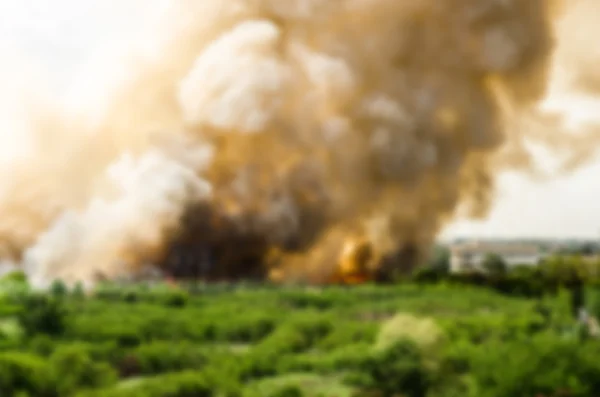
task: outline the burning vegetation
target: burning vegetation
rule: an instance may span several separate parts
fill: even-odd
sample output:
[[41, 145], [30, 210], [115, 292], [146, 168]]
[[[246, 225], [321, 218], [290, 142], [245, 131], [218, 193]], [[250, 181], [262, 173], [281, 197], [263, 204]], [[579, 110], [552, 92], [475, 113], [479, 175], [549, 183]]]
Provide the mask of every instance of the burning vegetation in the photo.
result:
[[14, 164], [0, 203], [0, 233], [3, 243], [40, 282], [62, 277], [66, 282], [90, 281], [98, 271], [110, 277], [135, 272], [145, 263], [153, 263], [174, 277], [200, 277], [212, 280], [251, 278], [322, 283], [389, 279], [396, 272], [409, 271], [422, 257], [442, 227], [465, 206], [473, 216], [485, 216], [494, 198], [494, 174], [506, 167], [532, 168], [526, 143], [532, 141], [566, 152], [562, 142], [588, 142], [567, 150], [581, 161], [596, 133], [569, 139], [558, 117], [544, 134], [522, 127], [521, 120], [549, 120], [536, 106], [546, 96], [556, 40], [553, 22], [559, 11], [559, 1], [483, 0], [269, 0], [195, 1], [179, 0], [160, 12], [161, 18], [145, 34], [141, 44], [128, 47], [126, 59], [118, 58], [119, 74], [128, 77], [101, 91], [89, 112], [46, 111], [32, 119], [33, 149]]

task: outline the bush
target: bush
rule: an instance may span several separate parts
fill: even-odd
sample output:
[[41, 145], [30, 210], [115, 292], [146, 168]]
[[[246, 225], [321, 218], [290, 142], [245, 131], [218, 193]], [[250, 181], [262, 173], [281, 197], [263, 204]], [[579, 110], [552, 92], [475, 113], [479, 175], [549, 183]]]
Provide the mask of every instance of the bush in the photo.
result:
[[205, 348], [201, 348], [187, 343], [179, 344], [171, 342], [153, 342], [153, 343], [140, 346], [132, 353], [136, 358], [139, 364], [139, 373], [144, 374], [156, 374], [186, 370], [199, 370], [208, 363], [209, 357]]
[[0, 282], [3, 283], [16, 283], [25, 284], [28, 282], [26, 274], [22, 271], [21, 271], [15, 270], [17, 271], [12, 271], [6, 274], [0, 278]]
[[485, 287], [490, 285], [489, 278], [488, 276], [480, 272], [469, 272], [454, 274], [450, 274], [447, 279], [452, 283], [462, 285], [471, 285], [476, 286]]
[[227, 319], [223, 319], [215, 324], [216, 339], [230, 342], [251, 343], [260, 341], [271, 333], [276, 328], [275, 319], [271, 316], [251, 313], [248, 315], [241, 315]]
[[538, 395], [555, 396], [561, 394], [567, 396], [591, 396], [600, 395], [600, 364], [597, 360], [598, 346], [592, 346], [554, 337], [542, 336], [527, 340], [498, 343], [482, 351], [474, 350], [470, 365], [471, 375], [475, 381], [479, 397], [490, 397], [534, 396]]
[[332, 327], [331, 323], [327, 319], [320, 316], [310, 316], [292, 320], [280, 326], [271, 334], [259, 343], [248, 353], [240, 358], [241, 366], [240, 375], [241, 379], [245, 380], [274, 375], [286, 367], [282, 365], [284, 363], [286, 355], [297, 354], [316, 346], [330, 331]]
[[99, 285], [94, 291], [94, 297], [99, 300], [111, 302], [116, 302], [124, 300], [124, 295], [123, 290], [109, 285]]
[[492, 253], [487, 255], [483, 260], [482, 264], [482, 268], [490, 275], [505, 275], [508, 269], [507, 264], [501, 256]]
[[115, 334], [117, 345], [123, 348], [138, 347], [141, 343], [141, 339], [139, 335], [135, 332], [130, 330], [122, 330]]
[[414, 272], [412, 273], [411, 278], [414, 282], [419, 283], [425, 284], [432, 283], [436, 283], [440, 281], [445, 277], [447, 273], [439, 269], [434, 267], [427, 266], [425, 267], [420, 267], [416, 268]]
[[334, 324], [334, 328], [318, 342], [318, 348], [326, 350], [341, 348], [358, 343], [372, 343], [375, 339], [379, 330], [379, 324], [375, 323], [358, 323], [351, 321], [339, 321]]
[[67, 314], [62, 302], [54, 298], [45, 295], [37, 294], [25, 296], [23, 303], [23, 310], [18, 314], [19, 321], [24, 331], [29, 335], [41, 334], [54, 335], [60, 335], [65, 331], [66, 325], [66, 318]]
[[67, 287], [65, 283], [60, 280], [54, 280], [50, 288], [50, 294], [55, 298], [59, 299], [67, 296], [69, 292]]
[[329, 352], [320, 352], [316, 353], [312, 352], [290, 356], [286, 359], [282, 359], [279, 368], [280, 372], [311, 372], [321, 374], [334, 374], [343, 371], [351, 370], [352, 371], [359, 370], [369, 358], [372, 352], [372, 346], [366, 343], [358, 344], [347, 345]]
[[189, 295], [184, 291], [178, 291], [170, 293], [165, 297], [165, 305], [169, 307], [173, 307], [178, 308], [184, 307], [187, 303], [189, 299]]
[[49, 356], [54, 350], [55, 344], [52, 338], [49, 335], [41, 334], [32, 338], [29, 343], [29, 349], [36, 354], [42, 356]]
[[587, 296], [586, 298], [588, 313], [598, 319], [600, 319], [600, 285], [594, 284], [589, 286], [587, 290]]
[[297, 386], [288, 386], [290, 385], [282, 387], [269, 395], [269, 397], [302, 397], [303, 393], [301, 389]]
[[332, 328], [331, 321], [325, 317], [309, 315], [305, 317], [295, 319], [278, 327], [275, 331], [257, 345], [256, 350], [278, 354], [291, 353], [298, 353], [306, 350], [314, 346], [329, 334]]
[[79, 282], [77, 282], [74, 287], [72, 291], [72, 296], [73, 298], [78, 300], [85, 299], [86, 295], [85, 289], [83, 283]]
[[512, 296], [516, 296], [532, 298], [544, 296], [545, 288], [543, 280], [535, 272], [520, 274], [516, 273], [510, 273], [502, 277], [496, 278], [492, 280], [492, 284], [495, 289], [500, 292]]
[[149, 379], [144, 379], [126, 386], [122, 386], [94, 392], [89, 392], [79, 393], [76, 397], [129, 397], [133, 396], [148, 397], [211, 397], [225, 393], [226, 397], [237, 391], [237, 385], [231, 384], [227, 385], [215, 380], [211, 380], [207, 375], [201, 372], [184, 372], [176, 374], [159, 376]]
[[432, 384], [432, 378], [424, 366], [419, 349], [413, 342], [406, 340], [397, 343], [385, 351], [376, 353], [371, 359], [367, 360], [362, 369], [365, 375], [364, 379], [358, 380], [358, 385], [362, 387], [366, 392], [370, 391], [379, 393], [384, 397], [389, 397], [400, 395], [411, 397], [425, 397]]
[[86, 352], [76, 346], [68, 346], [57, 349], [51, 356], [49, 362], [54, 383], [59, 396], [67, 396], [81, 389], [106, 387], [116, 383], [117, 377], [115, 372], [107, 363], [96, 363], [88, 356]]
[[311, 308], [320, 310], [324, 310], [328, 308], [332, 305], [331, 299], [320, 291], [294, 291], [284, 293], [280, 298], [284, 303], [289, 305], [295, 309], [306, 309]]
[[123, 301], [129, 303], [134, 303], [138, 302], [139, 298], [139, 296], [137, 292], [135, 291], [128, 291], [123, 294]]
[[49, 366], [39, 357], [29, 354], [13, 352], [15, 353], [4, 353], [0, 354], [0, 390], [4, 396], [14, 396], [20, 393], [27, 393], [33, 396], [39, 397], [54, 396], [52, 391], [53, 387]]
[[431, 352], [440, 348], [445, 336], [441, 328], [436, 324], [434, 320], [427, 318], [419, 318], [409, 314], [400, 313], [384, 323], [381, 328], [376, 341], [376, 348], [382, 351], [387, 349], [403, 340], [409, 340], [416, 344], [421, 349]]

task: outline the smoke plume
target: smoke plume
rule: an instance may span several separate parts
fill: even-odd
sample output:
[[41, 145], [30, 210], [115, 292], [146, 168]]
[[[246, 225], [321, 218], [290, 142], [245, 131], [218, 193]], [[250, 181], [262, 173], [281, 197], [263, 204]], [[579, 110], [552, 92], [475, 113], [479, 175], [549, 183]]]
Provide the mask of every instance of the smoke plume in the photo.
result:
[[[575, 61], [589, 50], [570, 46], [569, 36], [582, 15], [596, 15], [550, 0], [229, 0], [176, 0], [160, 12], [160, 17], [107, 68], [105, 63], [80, 82], [78, 101], [88, 104], [75, 113], [37, 102], [27, 115], [32, 137], [31, 150], [15, 160], [1, 180], [0, 229], [2, 256], [24, 266], [39, 280], [92, 281], [99, 273], [110, 278], [138, 271], [146, 264], [157, 265], [173, 275], [221, 278], [260, 276], [281, 280], [328, 280], [352, 246], [370, 275], [413, 265], [460, 208], [467, 208], [473, 216], [484, 216], [493, 202], [495, 174], [506, 167], [537, 171], [528, 146], [538, 143], [565, 157], [562, 169], [572, 169], [592, 156], [595, 130], [570, 136], [560, 113], [551, 114], [538, 108], [556, 74], [557, 58], [570, 60], [562, 66], [574, 71], [568, 89], [596, 90], [600, 80], [592, 69], [591, 55], [582, 66]], [[565, 24], [555, 23], [565, 14]]]

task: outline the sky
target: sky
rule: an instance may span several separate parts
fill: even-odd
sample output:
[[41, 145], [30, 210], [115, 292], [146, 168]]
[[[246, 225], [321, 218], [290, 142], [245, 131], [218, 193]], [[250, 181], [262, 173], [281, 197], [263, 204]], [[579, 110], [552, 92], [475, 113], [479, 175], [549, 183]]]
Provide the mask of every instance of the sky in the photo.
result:
[[[129, 21], [142, 11], [141, 5], [160, 0], [0, 0], [0, 50], [27, 57], [38, 70], [43, 70], [45, 83], [53, 89], [59, 91], [65, 87], [78, 69], [94, 52], [97, 48], [117, 40], [133, 28]], [[573, 174], [559, 178], [547, 183], [535, 183], [521, 176], [506, 175], [501, 178], [497, 197], [492, 211], [486, 219], [478, 222], [456, 221], [443, 232], [444, 237], [464, 236], [477, 237], [573, 237], [600, 238], [600, 168], [600, 159], [589, 166]], [[13, 100], [0, 97], [0, 115], [20, 111]], [[17, 126], [0, 122], [0, 135], [18, 141], [19, 137], [13, 134]], [[9, 146], [5, 145], [0, 150], [0, 162], [13, 155]], [[0, 80], [0, 85], [15, 83]], [[22, 77], [28, 79], [24, 69]], [[565, 103], [574, 107], [574, 103]]]

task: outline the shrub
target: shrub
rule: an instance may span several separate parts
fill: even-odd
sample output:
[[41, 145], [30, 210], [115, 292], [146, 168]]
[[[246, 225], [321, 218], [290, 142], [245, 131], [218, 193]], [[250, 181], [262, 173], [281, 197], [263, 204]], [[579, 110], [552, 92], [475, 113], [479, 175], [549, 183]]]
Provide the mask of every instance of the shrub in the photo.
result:
[[270, 347], [266, 348], [263, 346], [254, 349], [240, 358], [239, 363], [238, 378], [244, 381], [278, 374], [280, 363], [282, 356], [276, 349]]
[[82, 282], [77, 282], [74, 287], [72, 291], [72, 297], [78, 300], [84, 299], [86, 297], [85, 288]]
[[321, 310], [329, 308], [332, 304], [332, 300], [321, 292], [322, 291], [299, 291], [287, 292], [283, 294], [280, 299], [286, 304], [296, 309], [306, 309], [311, 308]]
[[115, 338], [118, 345], [123, 348], [127, 348], [139, 346], [141, 343], [141, 339], [139, 335], [135, 332], [131, 330], [121, 330], [115, 334]]
[[600, 284], [595, 283], [590, 285], [587, 291], [587, 296], [586, 298], [588, 313], [598, 319], [600, 318]]
[[281, 325], [271, 334], [257, 345], [255, 349], [259, 351], [268, 352], [272, 354], [280, 355], [286, 353], [298, 353], [306, 350], [314, 346], [325, 337], [328, 335], [332, 328], [331, 322], [327, 317], [309, 315], [308, 316], [295, 319]]
[[441, 281], [445, 277], [447, 273], [440, 269], [435, 267], [429, 266], [423, 266], [415, 269], [411, 276], [411, 278], [414, 282], [426, 284], [429, 283], [435, 283]]
[[55, 298], [62, 298], [68, 295], [69, 291], [66, 285], [63, 281], [59, 280], [55, 280], [51, 285], [50, 290], [50, 294]]
[[496, 254], [491, 253], [487, 255], [483, 260], [482, 264], [482, 268], [490, 275], [504, 275], [507, 271], [507, 265], [503, 258]]
[[300, 397], [304, 396], [302, 391], [298, 386], [294, 386], [288, 385], [289, 386], [284, 386], [280, 388], [274, 392], [269, 395], [269, 397]]
[[275, 328], [275, 320], [272, 316], [250, 313], [250, 315], [242, 315], [227, 319], [223, 319], [215, 324], [215, 331], [217, 335], [217, 339], [232, 342], [250, 343], [259, 341], [271, 333]]
[[17, 271], [12, 271], [6, 274], [0, 278], [0, 282], [5, 283], [5, 282], [10, 283], [17, 283], [24, 284], [28, 282], [26, 274], [22, 271], [21, 271], [15, 270]]
[[94, 297], [99, 300], [113, 302], [117, 302], [123, 300], [123, 292], [121, 289], [108, 285], [104, 284], [97, 287], [94, 292]]
[[489, 286], [489, 277], [484, 274], [480, 272], [473, 271], [469, 272], [454, 274], [450, 274], [447, 279], [452, 283], [462, 285], [471, 285], [483, 287], [485, 286]]
[[441, 246], [435, 246], [431, 255], [427, 265], [436, 271], [436, 273], [443, 276], [448, 274], [450, 270], [450, 251], [447, 247]]
[[179, 344], [171, 342], [154, 342], [139, 347], [132, 353], [137, 359], [139, 363], [139, 369], [141, 374], [157, 374], [169, 372], [175, 372], [183, 370], [199, 370], [210, 360], [205, 348], [201, 348], [187, 343]]
[[552, 396], [562, 392], [567, 396], [591, 396], [600, 395], [600, 365], [597, 360], [598, 346], [594, 346], [548, 336], [542, 336], [526, 340], [498, 343], [484, 350], [473, 350], [470, 367], [471, 375], [475, 381], [479, 396], [488, 397], [534, 396], [539, 395]]
[[378, 323], [358, 323], [351, 321], [339, 321], [334, 324], [334, 328], [318, 342], [318, 348], [325, 350], [340, 348], [359, 343], [371, 343], [375, 340], [380, 328]]
[[179, 308], [184, 307], [187, 303], [189, 299], [189, 295], [184, 291], [175, 291], [167, 294], [164, 300], [166, 306]]
[[311, 346], [325, 337], [326, 337], [333, 328], [332, 319], [328, 316], [308, 314], [304, 317], [300, 317], [293, 320], [286, 325], [295, 329], [305, 337]]
[[33, 396], [40, 397], [53, 396], [52, 391], [53, 387], [50, 375], [50, 369], [42, 359], [34, 355], [12, 352], [0, 354], [0, 389], [2, 395], [13, 396], [25, 392]]
[[394, 316], [383, 324], [377, 337], [375, 347], [381, 351], [385, 350], [396, 344], [402, 340], [410, 340], [423, 350], [431, 352], [439, 348], [445, 337], [442, 330], [433, 319], [425, 318], [419, 318], [409, 314], [401, 313]]
[[357, 379], [358, 386], [360, 386], [366, 391], [372, 391], [377, 392], [386, 397], [401, 395], [409, 397], [425, 397], [432, 384], [432, 378], [423, 364], [420, 351], [416, 344], [412, 341], [404, 340], [398, 342], [389, 348], [381, 352], [377, 352], [373, 357], [366, 361], [362, 369], [365, 375], [362, 379]]
[[24, 297], [23, 308], [18, 317], [21, 325], [25, 332], [30, 335], [40, 334], [57, 335], [63, 333], [66, 327], [66, 318], [67, 314], [62, 302], [54, 298], [45, 295], [37, 294]]
[[227, 396], [236, 391], [237, 385], [225, 385], [216, 380], [212, 380], [202, 372], [183, 372], [183, 373], [164, 375], [148, 379], [143, 379], [130, 385], [112, 388], [100, 391], [80, 393], [76, 397], [129, 397], [133, 396], [154, 397], [212, 397], [225, 392]]
[[29, 343], [29, 347], [32, 352], [41, 356], [49, 356], [53, 352], [55, 347], [54, 342], [50, 336], [44, 334], [40, 334], [32, 338]]
[[358, 344], [347, 345], [329, 352], [308, 352], [304, 354], [293, 355], [281, 360], [280, 370], [284, 372], [312, 372], [322, 374], [334, 374], [341, 371], [360, 369], [369, 358], [372, 352], [372, 346], [369, 344]]
[[517, 296], [533, 298], [542, 296], [546, 289], [543, 279], [536, 273], [531, 271], [523, 272], [525, 271], [515, 271], [503, 276], [492, 279], [492, 286], [498, 291], [504, 294], [512, 296]]
[[50, 358], [49, 363], [52, 373], [54, 383], [59, 396], [68, 396], [80, 389], [91, 388], [97, 388], [109, 386], [116, 382], [117, 376], [114, 370], [107, 363], [96, 363], [81, 349], [76, 346], [65, 346], [57, 349]]
[[138, 293], [134, 291], [128, 291], [123, 294], [123, 301], [129, 303], [134, 303], [138, 302], [139, 298]]

